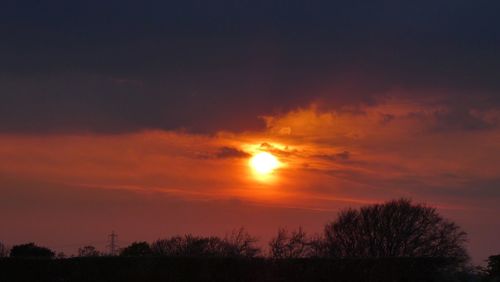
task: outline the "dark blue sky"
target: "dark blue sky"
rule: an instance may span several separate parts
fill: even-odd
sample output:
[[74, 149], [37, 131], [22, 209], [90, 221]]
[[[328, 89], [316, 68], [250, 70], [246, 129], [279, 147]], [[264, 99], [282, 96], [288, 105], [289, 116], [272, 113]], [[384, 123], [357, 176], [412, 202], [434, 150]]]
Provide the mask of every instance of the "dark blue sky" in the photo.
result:
[[400, 95], [418, 100], [440, 91], [442, 104], [451, 105], [457, 115], [456, 122], [468, 122], [467, 110], [498, 107], [500, 84], [500, 3], [495, 1], [240, 1], [2, 1], [0, 9], [0, 132], [60, 132], [75, 131], [124, 132], [150, 128], [185, 129], [197, 132], [212, 132], [216, 130], [246, 130], [262, 127], [259, 115], [283, 112], [320, 100], [335, 108], [376, 102], [392, 89], [400, 89]]

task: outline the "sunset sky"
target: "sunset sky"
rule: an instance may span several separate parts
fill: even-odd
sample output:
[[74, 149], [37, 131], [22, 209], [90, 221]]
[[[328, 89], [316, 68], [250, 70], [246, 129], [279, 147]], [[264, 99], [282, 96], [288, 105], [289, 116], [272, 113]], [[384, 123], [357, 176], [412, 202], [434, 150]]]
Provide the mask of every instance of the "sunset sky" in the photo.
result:
[[[457, 222], [469, 235], [469, 249], [476, 264], [500, 250], [500, 1], [347, 1], [338, 4], [333, 1], [18, 1], [8, 0], [0, 3], [0, 240], [9, 245], [32, 241], [71, 254], [84, 244], [92, 244], [104, 250], [107, 234], [115, 230], [123, 247], [134, 240], [153, 240], [170, 235], [190, 233], [222, 235], [241, 225], [260, 238], [263, 247], [279, 227], [303, 227], [307, 232], [316, 233], [342, 209], [404, 197], [437, 207], [444, 216]], [[277, 167], [268, 173], [259, 173], [251, 164], [251, 157], [265, 151], [276, 157]]]

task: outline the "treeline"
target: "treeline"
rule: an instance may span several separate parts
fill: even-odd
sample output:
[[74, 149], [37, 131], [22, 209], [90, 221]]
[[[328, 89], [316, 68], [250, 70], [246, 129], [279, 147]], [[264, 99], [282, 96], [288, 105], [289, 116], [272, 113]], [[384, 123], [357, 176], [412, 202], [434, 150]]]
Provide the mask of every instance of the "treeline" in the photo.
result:
[[[182, 236], [178, 235], [156, 240], [151, 243], [143, 241], [134, 242], [128, 246], [119, 250], [118, 255], [126, 257], [147, 257], [151, 256], [172, 257], [208, 257], [251, 258], [257, 257], [262, 255], [262, 250], [257, 244], [258, 240], [247, 232], [243, 227], [222, 238], [215, 236], [197, 236], [189, 234]], [[93, 246], [84, 246], [78, 250], [78, 257], [87, 257], [108, 256], [111, 254], [101, 253]]]
[[[422, 204], [415, 204], [405, 198], [380, 204], [369, 205], [356, 209], [348, 209], [340, 212], [336, 219], [326, 225], [322, 233], [310, 235], [300, 228], [291, 231], [281, 227], [275, 236], [269, 241], [265, 252], [258, 244], [258, 240], [242, 228], [238, 229], [223, 237], [185, 235], [162, 238], [152, 242], [135, 242], [120, 250], [118, 254], [123, 257], [208, 258], [236, 258], [241, 259], [264, 258], [274, 260], [313, 259], [381, 259], [408, 258], [432, 258], [446, 261], [446, 272], [451, 273], [460, 273], [479, 274], [485, 279], [497, 279], [500, 275], [500, 256], [490, 256], [488, 267], [480, 270], [471, 267], [465, 245], [467, 240], [466, 233], [457, 225], [439, 215], [436, 209]], [[0, 256], [9, 256], [13, 258], [64, 258], [62, 254], [56, 255], [54, 251], [31, 243], [15, 246], [8, 250], [0, 242]], [[107, 256], [92, 246], [84, 246], [78, 250], [78, 257], [92, 257]]]

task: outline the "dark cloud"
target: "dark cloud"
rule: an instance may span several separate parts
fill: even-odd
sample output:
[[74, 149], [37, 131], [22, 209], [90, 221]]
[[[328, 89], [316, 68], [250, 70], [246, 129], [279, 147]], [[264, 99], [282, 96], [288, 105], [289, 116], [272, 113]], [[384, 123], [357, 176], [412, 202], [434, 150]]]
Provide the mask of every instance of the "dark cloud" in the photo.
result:
[[218, 148], [217, 152], [211, 153], [202, 153], [197, 155], [197, 158], [202, 159], [218, 159], [239, 158], [247, 158], [251, 156], [250, 154], [242, 150], [232, 147], [226, 146], [225, 146]]
[[351, 155], [350, 152], [346, 151], [342, 151], [344, 152], [341, 152], [333, 154], [320, 154], [312, 156], [312, 157], [321, 159], [329, 161], [342, 161], [349, 160]]
[[476, 112], [464, 106], [458, 107], [449, 107], [445, 109], [436, 110], [429, 112], [413, 112], [407, 115], [409, 118], [416, 119], [422, 122], [426, 125], [428, 130], [436, 132], [443, 132], [456, 130], [469, 131], [473, 131], [493, 129], [498, 126], [497, 116], [495, 119], [487, 119], [480, 111]]
[[338, 108], [375, 102], [393, 88], [402, 89], [402, 94], [413, 100], [433, 95], [437, 89], [444, 96], [443, 104], [453, 101], [466, 107], [485, 108], [499, 107], [500, 43], [499, 3], [490, 2], [486, 5], [464, 1], [422, 1], [412, 4], [382, 1], [348, 2], [339, 4], [334, 1], [173, 1], [8, 1], [3, 2], [0, 11], [0, 132], [51, 132], [82, 131], [121, 132], [148, 128], [185, 129], [200, 132], [255, 129], [264, 126], [257, 117], [264, 114], [280, 113], [319, 99]]
[[434, 113], [434, 117], [436, 120], [434, 127], [435, 130], [446, 130], [450, 129], [473, 130], [481, 130], [494, 128], [496, 124], [488, 121], [479, 116], [475, 116], [469, 109], [465, 108], [460, 109], [452, 108], [451, 110], [445, 111], [437, 111]]
[[221, 147], [215, 155], [215, 157], [220, 159], [231, 158], [245, 158], [250, 157], [250, 154], [236, 148], [230, 147]]

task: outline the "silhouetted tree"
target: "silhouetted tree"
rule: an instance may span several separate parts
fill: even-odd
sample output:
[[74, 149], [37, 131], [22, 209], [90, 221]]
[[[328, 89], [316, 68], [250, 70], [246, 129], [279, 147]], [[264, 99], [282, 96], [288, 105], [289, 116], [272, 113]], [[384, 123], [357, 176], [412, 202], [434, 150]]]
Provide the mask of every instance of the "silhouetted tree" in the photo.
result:
[[152, 255], [152, 251], [149, 244], [146, 242], [133, 242], [133, 243], [126, 247], [127, 248], [122, 249], [120, 255], [123, 256], [131, 256], [135, 257], [142, 256], [147, 256]]
[[486, 276], [483, 281], [494, 282], [499, 282], [500, 280], [500, 253], [499, 255], [491, 256], [487, 259], [488, 264], [486, 270]]
[[94, 246], [88, 245], [78, 249], [78, 256], [81, 257], [95, 257], [100, 256], [100, 253]]
[[195, 236], [191, 235], [179, 236], [174, 236], [169, 238], [157, 240], [151, 244], [151, 250], [154, 255], [164, 256], [215, 257], [253, 257], [259, 254], [260, 250], [256, 245], [257, 240], [251, 236], [243, 229], [239, 229], [226, 236], [224, 239], [212, 236], [208, 237]]
[[33, 243], [29, 243], [27, 244], [17, 245], [12, 247], [10, 251], [10, 257], [25, 258], [53, 258], [55, 254], [53, 251], [48, 248], [38, 246]]
[[8, 250], [6, 246], [1, 242], [0, 243], [0, 258], [2, 257], [6, 257], [8, 254]]
[[327, 247], [326, 245], [326, 241], [323, 236], [322, 236], [318, 234], [315, 234], [309, 238], [309, 253], [308, 257], [328, 257]]
[[290, 232], [284, 228], [280, 228], [276, 236], [272, 238], [269, 244], [270, 250], [270, 257], [275, 259], [298, 258], [323, 257], [325, 256], [324, 251], [324, 240], [319, 235], [307, 236], [306, 232], [300, 227], [298, 228], [300, 229]]
[[325, 225], [325, 245], [329, 256], [338, 257], [437, 257], [452, 258], [459, 264], [465, 262], [468, 258], [464, 245], [466, 241], [466, 234], [454, 223], [443, 218], [437, 213], [436, 209], [419, 204], [413, 204], [409, 199], [392, 200], [386, 203], [366, 206], [359, 209], [349, 209], [341, 212], [336, 221]]
[[276, 237], [272, 238], [269, 243], [270, 251], [270, 256], [275, 259], [294, 258], [302, 258], [310, 256], [309, 245], [309, 240], [306, 233], [305, 233], [300, 226], [299, 229], [295, 230], [290, 233], [284, 228], [280, 228], [277, 233]]
[[224, 252], [226, 256], [243, 257], [254, 257], [260, 254], [261, 251], [259, 247], [256, 245], [258, 241], [256, 237], [251, 236], [242, 226], [240, 229], [234, 230], [228, 235], [227, 234], [222, 243], [225, 247], [225, 252]]
[[182, 251], [182, 245], [183, 237], [179, 236], [174, 236], [170, 238], [160, 239], [159, 239], [155, 241], [151, 244], [151, 249], [153, 254], [159, 256], [180, 256]]
[[151, 248], [154, 255], [165, 256], [193, 256], [197, 257], [210, 256], [215, 256], [220, 255], [219, 250], [220, 250], [221, 240], [216, 237], [206, 237], [194, 236], [189, 234], [184, 236], [175, 236], [165, 239], [160, 239], [152, 243]]

